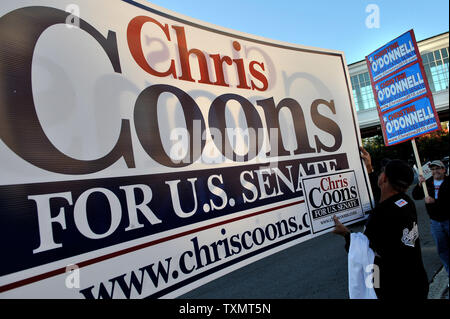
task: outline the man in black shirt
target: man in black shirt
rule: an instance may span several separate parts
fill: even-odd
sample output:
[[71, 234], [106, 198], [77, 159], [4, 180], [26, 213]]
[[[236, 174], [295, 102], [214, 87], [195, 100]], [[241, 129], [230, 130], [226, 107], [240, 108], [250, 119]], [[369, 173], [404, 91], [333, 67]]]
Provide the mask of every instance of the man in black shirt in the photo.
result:
[[[386, 163], [379, 174], [375, 185], [372, 184], [372, 190], [379, 186], [379, 201], [374, 209], [370, 213], [365, 227], [364, 234], [369, 239], [369, 247], [375, 252], [374, 265], [379, 277], [379, 287], [374, 287], [378, 299], [420, 298], [426, 300], [428, 293], [428, 279], [423, 265], [418, 230], [416, 209], [413, 201], [405, 192], [413, 181], [414, 175], [411, 168], [404, 162], [399, 160], [391, 160]], [[350, 231], [334, 216], [336, 226], [333, 232], [345, 237], [347, 252], [350, 245]], [[376, 176], [373, 170], [370, 156], [366, 150], [361, 147], [361, 155], [365, 163], [370, 176], [370, 180], [375, 183]]]

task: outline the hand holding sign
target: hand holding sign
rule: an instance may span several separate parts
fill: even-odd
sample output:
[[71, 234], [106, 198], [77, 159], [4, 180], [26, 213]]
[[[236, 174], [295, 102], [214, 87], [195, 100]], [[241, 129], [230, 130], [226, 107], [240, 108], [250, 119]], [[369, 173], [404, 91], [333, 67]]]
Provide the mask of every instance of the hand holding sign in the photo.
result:
[[360, 155], [364, 162], [368, 172], [369, 173], [373, 172], [373, 169], [371, 161], [371, 157], [369, 153], [364, 149], [365, 148], [361, 146], [359, 147], [360, 151]]
[[333, 218], [334, 221], [336, 226], [335, 227], [333, 231], [333, 233], [339, 235], [344, 236], [348, 233], [350, 233], [349, 229], [344, 225], [340, 222], [336, 215], [334, 215]]

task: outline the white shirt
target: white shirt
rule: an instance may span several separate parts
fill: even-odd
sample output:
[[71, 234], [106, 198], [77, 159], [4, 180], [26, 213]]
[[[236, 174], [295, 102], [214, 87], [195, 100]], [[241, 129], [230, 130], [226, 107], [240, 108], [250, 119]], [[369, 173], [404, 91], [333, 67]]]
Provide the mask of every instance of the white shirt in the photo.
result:
[[436, 200], [438, 198], [438, 194], [439, 190], [440, 187], [443, 182], [443, 178], [442, 180], [434, 180], [434, 186], [435, 192], [435, 196], [434, 196]]

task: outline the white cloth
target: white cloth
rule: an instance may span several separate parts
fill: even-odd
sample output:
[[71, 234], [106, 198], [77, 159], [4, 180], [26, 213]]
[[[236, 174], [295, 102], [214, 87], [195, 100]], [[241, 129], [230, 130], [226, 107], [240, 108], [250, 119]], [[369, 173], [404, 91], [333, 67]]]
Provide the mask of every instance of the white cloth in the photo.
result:
[[351, 299], [377, 299], [377, 298], [371, 279], [374, 275], [371, 271], [373, 268], [375, 254], [369, 246], [369, 239], [362, 233], [351, 233], [350, 238], [350, 244], [348, 256], [348, 281], [349, 295]]

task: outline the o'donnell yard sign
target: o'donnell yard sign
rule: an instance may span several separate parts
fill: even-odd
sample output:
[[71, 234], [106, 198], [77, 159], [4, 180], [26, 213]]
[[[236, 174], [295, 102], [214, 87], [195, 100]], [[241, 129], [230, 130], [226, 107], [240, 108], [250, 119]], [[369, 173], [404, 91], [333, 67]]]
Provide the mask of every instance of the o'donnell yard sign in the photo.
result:
[[345, 223], [362, 220], [372, 201], [359, 155], [359, 129], [355, 117], [345, 60], [341, 52], [298, 46], [256, 37], [207, 24], [153, 6], [144, 1], [101, 1], [75, 0], [68, 6], [57, 0], [5, 0], [0, 9], [0, 298], [173, 298], [252, 262], [333, 229], [332, 215], [336, 214]]
[[439, 119], [435, 109], [432, 93], [429, 88], [422, 62], [413, 31], [412, 29], [368, 55], [366, 61], [370, 76], [385, 143], [388, 146], [404, 142], [415, 138], [427, 133], [441, 129]]

